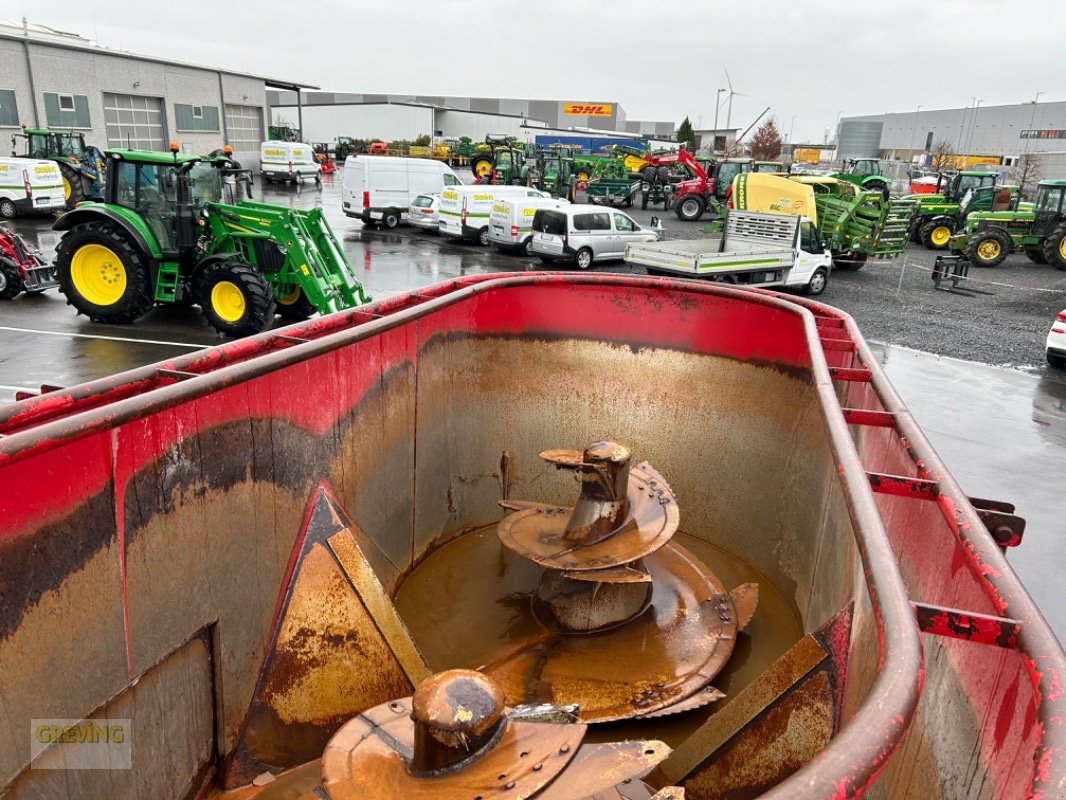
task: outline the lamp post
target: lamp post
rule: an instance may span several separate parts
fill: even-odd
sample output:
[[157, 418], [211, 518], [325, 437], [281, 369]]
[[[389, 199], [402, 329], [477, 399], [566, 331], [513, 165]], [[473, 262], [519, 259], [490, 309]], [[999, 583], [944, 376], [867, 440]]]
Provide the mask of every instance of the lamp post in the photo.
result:
[[717, 152], [716, 143], [718, 126], [720, 102], [719, 98], [722, 93], [726, 91], [726, 89], [720, 88], [716, 90], [716, 105], [714, 127], [714, 131], [712, 135], [712, 154]]
[[[963, 154], [965, 160], [968, 156], [972, 146], [975, 133], [977, 114], [981, 103], [984, 99], [978, 99], [975, 106], [973, 116], [971, 120], [970, 132], [967, 141], [967, 145], [966, 147], [967, 153]], [[969, 164], [964, 163], [962, 166], [965, 168]]]
[[796, 117], [796, 115], [793, 115], [791, 120], [789, 133], [788, 137], [787, 144], [792, 145], [792, 138], [794, 129], [794, 125]]

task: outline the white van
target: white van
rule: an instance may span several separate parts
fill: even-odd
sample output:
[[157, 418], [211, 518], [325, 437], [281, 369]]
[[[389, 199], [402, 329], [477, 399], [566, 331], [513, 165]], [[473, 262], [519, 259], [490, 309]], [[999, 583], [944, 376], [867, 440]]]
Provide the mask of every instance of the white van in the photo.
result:
[[463, 183], [446, 163], [432, 159], [375, 155], [360, 155], [346, 157], [342, 182], [342, 209], [347, 216], [361, 219], [365, 224], [380, 223], [387, 228], [394, 228], [404, 217], [414, 199], [423, 194], [440, 194], [445, 187], [459, 186]]
[[499, 250], [520, 249], [526, 255], [532, 255], [532, 221], [537, 210], [543, 208], [560, 208], [569, 204], [567, 200], [551, 198], [514, 197], [516, 198], [502, 198], [493, 203], [490, 215], [489, 239]]
[[583, 204], [554, 209], [540, 209], [534, 214], [532, 252], [547, 264], [559, 259], [572, 260], [579, 269], [586, 269], [595, 261], [624, 259], [627, 244], [658, 241], [659, 235], [657, 230], [642, 227], [626, 214], [618, 210], [601, 206]]
[[272, 183], [276, 181], [297, 183], [309, 178], [321, 184], [321, 165], [316, 161], [312, 146], [303, 143], [276, 141], [266, 141], [261, 144], [260, 152], [261, 172], [266, 183]]
[[477, 242], [483, 246], [490, 245], [490, 216], [493, 204], [499, 199], [530, 198], [550, 198], [549, 194], [530, 187], [504, 185], [478, 184], [480, 185], [451, 187], [441, 193], [440, 210], [440, 234], [447, 236]]
[[20, 214], [60, 211], [65, 208], [66, 202], [61, 173], [56, 163], [48, 160], [0, 157], [0, 217], [12, 218]]

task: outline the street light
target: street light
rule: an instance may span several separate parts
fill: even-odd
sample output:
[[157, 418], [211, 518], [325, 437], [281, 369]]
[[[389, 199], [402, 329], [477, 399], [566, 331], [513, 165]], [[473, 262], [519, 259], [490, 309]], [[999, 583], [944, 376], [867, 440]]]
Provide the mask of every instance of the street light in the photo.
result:
[[[971, 122], [971, 126], [966, 148], [967, 153], [962, 155], [966, 161], [970, 153], [975, 133], [977, 115], [980, 104], [984, 99], [978, 99], [976, 104]], [[963, 168], [969, 165], [967, 164], [963, 163]]]
[[792, 144], [792, 138], [796, 116], [797, 115], [793, 115], [791, 121], [788, 139], [786, 144]]

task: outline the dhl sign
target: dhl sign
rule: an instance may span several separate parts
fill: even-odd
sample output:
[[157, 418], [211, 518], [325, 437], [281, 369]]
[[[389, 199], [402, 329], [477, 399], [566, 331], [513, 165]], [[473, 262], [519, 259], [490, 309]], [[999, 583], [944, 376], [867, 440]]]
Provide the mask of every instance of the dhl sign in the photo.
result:
[[576, 116], [595, 116], [608, 117], [613, 114], [613, 104], [565, 103], [563, 110], [565, 115]]

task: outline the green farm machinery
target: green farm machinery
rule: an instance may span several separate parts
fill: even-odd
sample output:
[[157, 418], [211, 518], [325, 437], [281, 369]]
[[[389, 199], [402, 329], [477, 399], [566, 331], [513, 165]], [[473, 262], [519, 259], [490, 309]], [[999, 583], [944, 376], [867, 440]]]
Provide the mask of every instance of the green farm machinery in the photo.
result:
[[574, 200], [576, 180], [574, 173], [574, 161], [566, 148], [552, 148], [539, 151], [534, 155], [533, 165], [527, 174], [527, 183], [558, 198]]
[[[106, 163], [102, 152], [97, 147], [85, 144], [84, 135], [80, 133], [25, 128], [12, 136], [12, 155], [41, 160], [50, 160], [56, 162], [61, 174], [68, 210], [86, 198], [100, 198], [104, 192]], [[20, 136], [26, 141], [22, 153], [17, 152], [17, 140]]]
[[870, 158], [848, 159], [843, 172], [833, 174], [832, 177], [854, 184], [864, 191], [874, 191], [881, 192], [887, 201], [889, 194], [889, 179], [883, 174], [879, 160]]
[[526, 183], [526, 174], [532, 154], [531, 148], [513, 137], [505, 136], [487, 135], [484, 143], [476, 146], [474, 154], [470, 156], [470, 166], [477, 183], [493, 183], [501, 185], [521, 185]]
[[586, 185], [587, 201], [591, 203], [631, 206], [635, 198], [642, 191], [642, 180], [632, 175], [622, 159], [609, 158], [601, 161], [595, 168]]
[[963, 230], [950, 238], [950, 250], [975, 265], [985, 267], [997, 267], [1011, 252], [1022, 251], [1034, 262], [1051, 264], [1055, 269], [1066, 270], [1066, 209], [1063, 204], [1066, 193], [1066, 180], [1042, 180], [1037, 187], [1035, 200], [1031, 207], [1002, 211], [978, 211], [967, 215]]
[[[948, 248], [950, 237], [964, 226], [966, 214], [976, 211], [1004, 210], [1013, 202], [1017, 187], [996, 186], [998, 176], [995, 172], [963, 171], [950, 176], [944, 175], [938, 176], [936, 191], [929, 194], [906, 195], [906, 199], [915, 200], [917, 207], [910, 233], [911, 240], [920, 243], [928, 249], [943, 250]], [[963, 204], [970, 192], [965, 211]]]
[[199, 305], [209, 324], [223, 335], [242, 336], [261, 332], [272, 324], [276, 313], [288, 320], [303, 320], [316, 312], [327, 313], [369, 302], [321, 210], [297, 210], [229, 197], [250, 181], [250, 172], [236, 168], [228, 158], [126, 150], [108, 150], [109, 177], [103, 202], [85, 202], [59, 219], [53, 227], [64, 233], [57, 249], [56, 269], [59, 286], [68, 303], [97, 323], [132, 323], [158, 304]]

